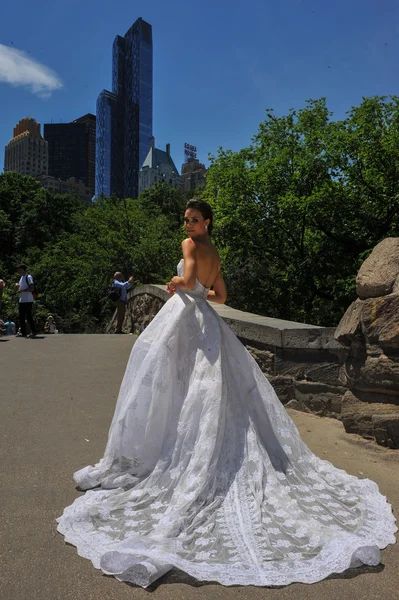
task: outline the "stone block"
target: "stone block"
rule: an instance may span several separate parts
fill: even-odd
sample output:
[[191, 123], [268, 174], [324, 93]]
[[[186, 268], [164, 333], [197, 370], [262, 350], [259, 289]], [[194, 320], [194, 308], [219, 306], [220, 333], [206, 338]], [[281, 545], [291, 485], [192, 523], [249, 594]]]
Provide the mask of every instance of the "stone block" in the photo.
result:
[[372, 416], [373, 433], [376, 440], [380, 445], [385, 445], [390, 448], [395, 449], [399, 448], [399, 409], [397, 414], [376, 414]]
[[363, 390], [371, 392], [378, 392], [382, 394], [388, 393], [399, 398], [399, 357], [389, 357], [383, 353], [379, 356], [367, 356], [363, 364], [355, 371], [351, 372], [351, 387], [358, 390]]
[[360, 390], [353, 388], [352, 391], [356, 398], [363, 403], [368, 404], [394, 405], [399, 406], [399, 396], [396, 394], [392, 394], [385, 392], [380, 392], [376, 390]]
[[311, 328], [309, 329], [299, 328], [297, 329], [286, 329], [282, 330], [282, 347], [285, 348], [310, 349], [322, 349], [322, 328]]
[[346, 391], [342, 401], [342, 406], [341, 419], [347, 432], [352, 433], [356, 433], [368, 439], [373, 438], [381, 445], [387, 446], [391, 448], [399, 448], [399, 406], [390, 404], [370, 403], [362, 402], [359, 397], [350, 391]]
[[268, 377], [269, 380], [280, 400], [284, 405], [296, 398], [295, 397], [294, 383], [292, 377], [276, 376], [274, 377]]
[[275, 354], [268, 350], [261, 350], [248, 345], [245, 346], [251, 355], [255, 360], [261, 369], [263, 373], [271, 375], [275, 375]]
[[296, 399], [289, 401], [285, 406], [286, 409], [291, 409], [296, 410], [302, 412], [309, 413], [309, 415], [312, 411], [304, 404]]
[[304, 379], [312, 381], [318, 381], [333, 385], [342, 385], [341, 376], [341, 361], [343, 362], [346, 352], [340, 358], [339, 353], [334, 353], [322, 350], [303, 350], [285, 349], [281, 351], [277, 351], [275, 368], [277, 374], [288, 376], [298, 379]]
[[146, 328], [165, 303], [161, 296], [157, 296], [150, 294], [140, 294], [132, 297], [128, 304], [126, 317], [124, 326], [124, 330], [139, 334]]
[[327, 385], [319, 382], [299, 381], [294, 381], [295, 395], [295, 399], [303, 405], [309, 408], [312, 413], [322, 416], [328, 416], [337, 417], [341, 411], [341, 402], [347, 388]]
[[258, 324], [247, 321], [241, 321], [237, 319], [224, 318], [224, 320], [227, 324], [239, 338], [255, 342], [266, 345], [270, 347], [281, 347], [282, 341], [281, 330], [276, 328]]

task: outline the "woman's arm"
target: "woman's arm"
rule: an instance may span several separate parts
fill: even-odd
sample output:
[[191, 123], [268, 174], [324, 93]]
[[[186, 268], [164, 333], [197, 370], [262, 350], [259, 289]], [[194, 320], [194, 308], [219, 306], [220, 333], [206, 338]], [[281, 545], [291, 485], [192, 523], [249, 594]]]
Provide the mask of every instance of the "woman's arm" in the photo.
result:
[[223, 304], [225, 303], [227, 296], [226, 288], [224, 280], [220, 270], [213, 285], [213, 290], [210, 290], [206, 300], [218, 303]]
[[184, 262], [184, 276], [182, 277], [176, 276], [172, 278], [171, 283], [177, 288], [182, 288], [188, 290], [192, 289], [196, 282], [196, 250], [195, 243], [190, 239], [185, 239], [182, 243], [182, 247]]

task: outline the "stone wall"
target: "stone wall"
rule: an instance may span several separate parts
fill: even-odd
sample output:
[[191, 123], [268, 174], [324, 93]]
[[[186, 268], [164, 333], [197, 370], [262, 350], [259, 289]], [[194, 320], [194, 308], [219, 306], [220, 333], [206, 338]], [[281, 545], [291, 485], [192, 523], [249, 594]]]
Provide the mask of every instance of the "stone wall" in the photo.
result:
[[305, 329], [292, 329], [277, 330], [281, 335], [276, 340], [274, 335], [264, 330], [259, 331], [261, 339], [255, 340], [248, 336], [248, 332], [243, 331], [245, 327], [239, 320], [225, 319], [252, 355], [275, 389], [282, 403], [288, 407], [322, 416], [339, 417], [341, 410], [341, 403], [342, 397], [346, 390], [341, 380], [341, 372], [347, 353], [334, 341], [333, 334], [334, 330], [317, 328], [309, 330]]
[[[123, 329], [124, 333], [132, 333], [138, 335], [145, 329], [165, 303], [169, 297], [165, 286], [151, 285], [144, 285], [127, 291], [128, 300], [125, 319]], [[108, 327], [105, 333], [113, 333], [116, 325], [116, 310]]]
[[[288, 407], [322, 416], [340, 418], [342, 398], [347, 390], [344, 384], [343, 370], [347, 352], [334, 338], [334, 329], [320, 327], [265, 317], [236, 310], [223, 305], [211, 304], [235, 333], [255, 359], [274, 387], [282, 402]], [[164, 286], [146, 285], [130, 290], [124, 328], [126, 332], [138, 334], [142, 332], [169, 297]], [[114, 331], [115, 317], [108, 330]]]

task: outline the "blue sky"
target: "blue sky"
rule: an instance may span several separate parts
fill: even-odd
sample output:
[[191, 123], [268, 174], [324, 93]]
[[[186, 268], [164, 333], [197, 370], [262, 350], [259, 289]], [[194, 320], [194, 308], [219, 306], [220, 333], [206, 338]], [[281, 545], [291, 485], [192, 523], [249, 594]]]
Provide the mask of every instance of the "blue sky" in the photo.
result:
[[68, 122], [88, 112], [95, 112], [96, 99], [101, 89], [111, 89], [111, 47], [116, 34], [124, 35], [133, 22], [140, 16], [152, 24], [154, 44], [154, 132], [157, 148], [171, 142], [172, 155], [179, 169], [183, 158], [184, 141], [197, 146], [200, 160], [204, 160], [220, 146], [237, 150], [248, 145], [264, 115], [266, 108], [274, 108], [278, 114], [284, 114], [292, 107], [299, 108], [310, 98], [327, 97], [329, 107], [337, 118], [342, 118], [352, 105], [358, 104], [363, 96], [399, 94], [399, 4], [391, 0], [333, 0], [326, 2], [311, 0], [249, 0], [235, 3], [225, 0], [203, 0], [196, 2], [177, 0], [115, 0], [111, 3], [103, 0], [39, 0], [35, 3], [21, 0], [2, 5], [0, 28], [0, 171], [2, 170], [4, 147], [12, 137], [13, 126], [24, 116], [30, 115], [40, 122]]

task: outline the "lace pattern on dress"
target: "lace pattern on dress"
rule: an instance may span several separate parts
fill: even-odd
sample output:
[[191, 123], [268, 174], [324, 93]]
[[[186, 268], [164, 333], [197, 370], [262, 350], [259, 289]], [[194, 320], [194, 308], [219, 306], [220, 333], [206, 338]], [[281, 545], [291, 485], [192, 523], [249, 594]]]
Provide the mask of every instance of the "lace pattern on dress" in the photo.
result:
[[179, 291], [164, 306], [134, 345], [121, 387], [104, 456], [96, 466], [89, 466], [75, 473], [75, 480], [82, 489], [102, 486], [76, 499], [58, 520], [58, 530], [96, 567], [123, 580], [146, 587], [174, 566], [201, 580], [217, 581], [225, 585], [284, 585], [294, 582], [312, 583], [362, 563], [374, 565], [379, 563], [380, 549], [395, 541], [396, 524], [390, 506], [373, 481], [354, 477], [313, 455], [301, 439], [297, 429], [254, 360], [232, 332], [204, 299], [206, 289], [198, 283], [190, 292]]

